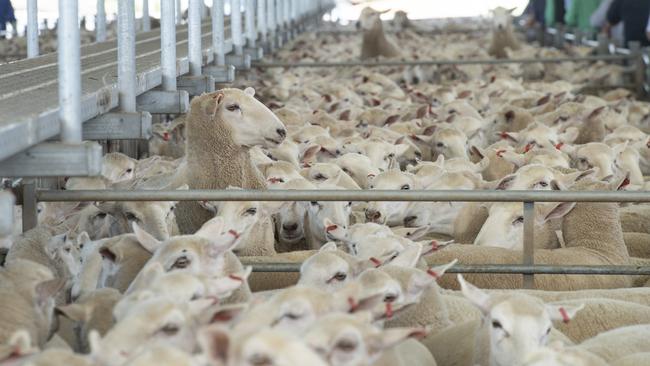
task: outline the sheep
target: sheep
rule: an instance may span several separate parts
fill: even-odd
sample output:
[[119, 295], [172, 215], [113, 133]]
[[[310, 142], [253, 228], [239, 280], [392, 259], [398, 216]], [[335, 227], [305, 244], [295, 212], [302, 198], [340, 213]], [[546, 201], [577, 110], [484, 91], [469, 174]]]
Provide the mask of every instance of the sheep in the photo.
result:
[[305, 342], [329, 362], [333, 366], [394, 365], [436, 365], [435, 361], [429, 352], [419, 343], [415, 342], [406, 350], [398, 345], [402, 342], [406, 342], [408, 338], [422, 336], [425, 331], [421, 328], [396, 328], [385, 330], [378, 329], [371, 324], [372, 319], [367, 312], [356, 315], [336, 314], [326, 315], [317, 320], [304, 335]]
[[[565, 248], [550, 250], [536, 250], [535, 263], [572, 264], [628, 264], [629, 258], [618, 218], [618, 206], [610, 204], [579, 203], [564, 217], [562, 228]], [[513, 251], [496, 248], [458, 245], [452, 244], [426, 257], [428, 263], [438, 263], [458, 258], [460, 263], [521, 263], [521, 251]], [[535, 278], [537, 288], [548, 290], [564, 290], [629, 287], [631, 283], [629, 278], [621, 277], [579, 276], [548, 276], [540, 275]], [[483, 274], [479, 276], [467, 276], [484, 288], [521, 288], [521, 276], [516, 276]], [[589, 189], [604, 190], [609, 188], [609, 184], [584, 179], [574, 184], [574, 189]], [[458, 288], [456, 282], [443, 277], [440, 282], [444, 288]]]
[[104, 155], [102, 167], [102, 176], [112, 183], [116, 183], [133, 179], [135, 175], [136, 161], [124, 154], [114, 152]]
[[396, 57], [400, 56], [400, 52], [396, 46], [389, 40], [387, 38], [383, 30], [383, 26], [380, 17], [381, 14], [386, 12], [379, 12], [367, 7], [362, 10], [357, 26], [363, 30], [363, 39], [361, 53], [361, 59], [363, 60], [380, 56], [389, 57]]
[[111, 288], [103, 288], [87, 293], [80, 297], [73, 303], [56, 307], [56, 313], [71, 320], [75, 325], [75, 331], [74, 338], [70, 344], [75, 351], [85, 353], [89, 352], [88, 335], [91, 330], [95, 330], [101, 335], [105, 335], [114, 324], [113, 315], [113, 307], [122, 297], [119, 291]]
[[[280, 120], [267, 108], [254, 98], [254, 89], [248, 88], [243, 91], [236, 89], [223, 89], [217, 92], [203, 95], [192, 100], [190, 111], [186, 119], [186, 132], [187, 138], [185, 163], [174, 176], [174, 186], [186, 184], [193, 189], [224, 189], [229, 186], [240, 187], [244, 189], [265, 189], [265, 184], [258, 170], [252, 165], [248, 152], [251, 146], [260, 145], [267, 147], [275, 147], [282, 143], [288, 133]], [[180, 232], [186, 234], [196, 232], [204, 222], [209, 220], [210, 214], [194, 202], [181, 202], [178, 206], [177, 220]], [[259, 224], [258, 230], [272, 230], [270, 220]]]

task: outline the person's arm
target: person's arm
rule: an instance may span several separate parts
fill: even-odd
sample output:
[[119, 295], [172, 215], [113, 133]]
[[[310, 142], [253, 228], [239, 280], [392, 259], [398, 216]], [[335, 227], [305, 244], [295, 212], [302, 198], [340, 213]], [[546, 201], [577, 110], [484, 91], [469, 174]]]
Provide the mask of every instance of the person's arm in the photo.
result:
[[618, 24], [622, 19], [622, 5], [623, 1], [621, 0], [614, 0], [610, 6], [608, 11], [607, 14], [607, 20], [609, 24], [614, 25]]

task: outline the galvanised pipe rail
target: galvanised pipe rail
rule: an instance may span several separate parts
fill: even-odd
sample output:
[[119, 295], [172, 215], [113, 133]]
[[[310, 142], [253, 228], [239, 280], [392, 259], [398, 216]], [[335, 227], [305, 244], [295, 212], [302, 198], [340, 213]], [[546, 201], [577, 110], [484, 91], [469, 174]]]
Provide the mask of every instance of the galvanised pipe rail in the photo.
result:
[[567, 57], [545, 58], [496, 59], [441, 60], [433, 60], [379, 61], [358, 61], [336, 62], [254, 62], [251, 66], [261, 68], [285, 68], [308, 67], [316, 68], [323, 67], [354, 67], [358, 66], [365, 67], [398, 66], [415, 66], [438, 65], [464, 65], [487, 64], [521, 64], [544, 63], [578, 62], [601, 61], [619, 61], [631, 59], [629, 55], [597, 55], [595, 56]]
[[198, 201], [202, 200], [221, 201], [398, 201], [413, 202], [417, 201], [444, 202], [627, 202], [650, 202], [650, 192], [631, 191], [508, 191], [482, 190], [478, 191], [462, 190], [414, 190], [410, 191], [394, 190], [141, 190], [135, 191], [123, 190], [40, 190], [36, 193], [38, 201], [49, 202], [78, 201]]
[[[521, 274], [525, 275], [540, 274], [558, 274], [581, 275], [650, 275], [650, 266], [635, 266], [625, 265], [617, 266], [613, 265], [607, 266], [591, 266], [577, 265], [573, 266], [569, 265], [562, 266], [548, 265], [528, 265], [494, 264], [482, 264], [470, 265], [456, 264], [446, 271], [446, 273], [479, 273], [502, 274]], [[243, 259], [242, 264], [245, 266], [253, 266], [253, 272], [299, 272], [302, 263], [285, 263], [281, 262], [273, 263], [265, 263], [247, 262]]]

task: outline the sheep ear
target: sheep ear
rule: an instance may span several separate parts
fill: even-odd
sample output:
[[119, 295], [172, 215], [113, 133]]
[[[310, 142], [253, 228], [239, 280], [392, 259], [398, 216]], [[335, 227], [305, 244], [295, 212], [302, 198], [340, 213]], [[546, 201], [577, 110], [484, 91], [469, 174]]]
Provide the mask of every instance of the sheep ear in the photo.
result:
[[512, 7], [514, 8], [506, 9], [506, 11], [511, 14], [518, 8], [516, 7]]
[[526, 160], [525, 155], [516, 153], [517, 152], [511, 151], [506, 151], [499, 155], [505, 160], [513, 164], [518, 167], [525, 165]]
[[153, 253], [161, 246], [162, 242], [158, 240], [150, 234], [144, 230], [140, 228], [138, 224], [134, 222], [132, 225], [134, 233], [138, 241], [148, 252]]
[[348, 313], [355, 313], [361, 311], [370, 311], [383, 302], [384, 295], [380, 293], [381, 294], [376, 294], [357, 300], [359, 301], [354, 301], [353, 297], [348, 297], [348, 306], [349, 304]]
[[337, 251], [338, 249], [336, 243], [332, 242], [328, 242], [319, 249], [319, 252], [326, 252]]
[[560, 320], [567, 324], [577, 313], [579, 311], [585, 307], [585, 303], [577, 305], [559, 305], [545, 304], [545, 308], [550, 317], [554, 321], [558, 321]]
[[495, 132], [495, 135], [499, 137], [504, 140], [508, 140], [517, 143], [519, 140], [519, 134], [514, 132]]
[[228, 330], [219, 326], [208, 326], [200, 329], [197, 336], [198, 343], [201, 349], [208, 359], [217, 364], [217, 365], [226, 364], [228, 360], [228, 350], [230, 346], [230, 338]]
[[428, 271], [427, 269], [427, 274], [437, 279], [444, 275], [449, 268], [453, 267], [458, 261], [458, 259], [454, 259], [454, 260], [446, 264], [441, 265], [433, 267], [431, 267]]
[[428, 334], [428, 330], [425, 328], [418, 328], [414, 327], [412, 328], [391, 328], [382, 330], [381, 333], [370, 336], [370, 338], [366, 340], [369, 352], [374, 355], [382, 352], [383, 350], [391, 348], [399, 344], [409, 338], [415, 338], [419, 339], [423, 338]]
[[217, 323], [228, 325], [234, 323], [239, 316], [247, 310], [248, 304], [243, 304], [221, 305], [217, 305], [214, 309], [210, 314], [209, 322], [212, 324]]
[[62, 279], [53, 279], [38, 283], [35, 288], [36, 297], [35, 298], [37, 306], [42, 308], [47, 306], [48, 300], [55, 296], [65, 287], [66, 281]]
[[307, 162], [314, 158], [319, 151], [321, 150], [321, 146], [317, 144], [315, 145], [311, 145], [306, 148], [302, 153], [300, 160], [303, 163]]
[[85, 322], [89, 320], [91, 314], [91, 310], [90, 308], [78, 303], [73, 303], [68, 305], [58, 306], [55, 308], [55, 312], [60, 315], [62, 315], [76, 322]]
[[409, 245], [392, 260], [389, 264], [403, 267], [414, 268], [419, 260], [423, 249], [419, 243], [413, 243]]
[[482, 159], [484, 159], [487, 155], [486, 151], [478, 146], [472, 145], [469, 150], [470, 154], [473, 155], [474, 155]]
[[160, 276], [165, 273], [165, 269], [164, 269], [162, 264], [158, 262], [153, 262], [144, 266], [144, 268], [136, 276], [125, 292], [125, 294], [129, 294], [141, 289], [145, 289], [149, 287], [153, 282], [156, 279]]
[[252, 97], [256, 96], [255, 95], [255, 89], [252, 87], [248, 87], [244, 89], [244, 93]]
[[613, 147], [612, 148], [614, 155], [616, 158], [627, 149], [628, 144], [627, 140], [626, 142], [618, 144], [617, 144]]
[[562, 202], [550, 207], [552, 208], [548, 211], [544, 217], [543, 222], [549, 221], [549, 220], [561, 218], [568, 214], [575, 206], [577, 204], [574, 202]]
[[91, 329], [88, 335], [88, 339], [90, 350], [90, 354], [93, 355], [97, 355], [101, 352], [101, 348], [100, 344], [101, 342], [101, 338], [100, 333], [95, 329]]
[[467, 283], [460, 273], [458, 276], [458, 281], [460, 284], [462, 294], [471, 302], [481, 310], [486, 315], [489, 311], [490, 301], [490, 297], [487, 293], [468, 282]]
[[206, 239], [212, 241], [222, 235], [224, 227], [224, 221], [222, 217], [218, 216], [211, 219], [203, 224], [199, 230], [194, 234], [198, 236]]

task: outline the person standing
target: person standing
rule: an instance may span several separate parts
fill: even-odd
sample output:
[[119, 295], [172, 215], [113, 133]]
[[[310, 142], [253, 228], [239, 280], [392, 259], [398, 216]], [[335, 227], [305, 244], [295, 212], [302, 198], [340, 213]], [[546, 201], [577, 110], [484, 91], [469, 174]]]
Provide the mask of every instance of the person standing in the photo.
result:
[[0, 0], [0, 38], [6, 38], [6, 24], [11, 23], [14, 34], [16, 34], [17, 30], [16, 24], [16, 20], [13, 7], [10, 0]]
[[565, 0], [546, 0], [545, 19], [545, 23], [547, 27], [553, 27], [559, 24], [564, 24], [566, 11], [565, 6]]
[[624, 37], [626, 47], [632, 41], [637, 41], [641, 42], [642, 46], [646, 46], [650, 45], [650, 41], [646, 35], [646, 29], [650, 13], [650, 1], [646, 0], [614, 0], [611, 5], [607, 13], [607, 20], [610, 25], [615, 25], [622, 21], [624, 24]]
[[584, 32], [588, 32], [593, 30], [590, 20], [591, 15], [597, 10], [600, 5], [602, 0], [573, 0], [568, 8], [565, 18], [566, 25], [573, 27], [577, 27]]

